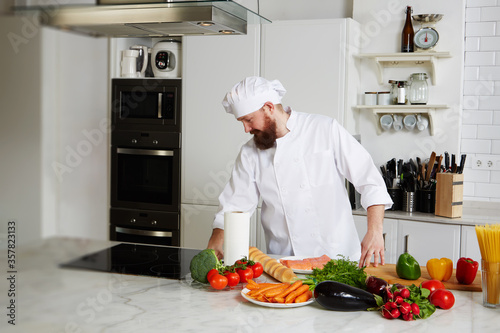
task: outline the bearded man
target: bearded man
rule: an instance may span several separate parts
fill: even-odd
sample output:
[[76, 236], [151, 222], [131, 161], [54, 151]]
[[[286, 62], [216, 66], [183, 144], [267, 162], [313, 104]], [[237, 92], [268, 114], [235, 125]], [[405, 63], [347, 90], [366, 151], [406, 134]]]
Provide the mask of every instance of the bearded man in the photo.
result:
[[[370, 155], [336, 120], [322, 115], [302, 113], [282, 106], [281, 100], [286, 91], [278, 80], [269, 81], [260, 77], [249, 77], [236, 84], [226, 95], [222, 103], [227, 112], [232, 114], [243, 124], [245, 132], [253, 134], [253, 138], [242, 147], [234, 166], [230, 180], [219, 197], [220, 206], [213, 223], [213, 232], [207, 247], [215, 250], [218, 257], [223, 258], [224, 224], [224, 211], [243, 211], [252, 213], [262, 199], [261, 222], [266, 238], [267, 253], [288, 256], [320, 256], [324, 254], [334, 258], [340, 255], [359, 261], [359, 266], [369, 265], [373, 255], [374, 266], [385, 263], [384, 252], [383, 227], [384, 210], [392, 207], [392, 201], [386, 190], [385, 184]], [[367, 211], [367, 232], [360, 244], [345, 185], [345, 179], [349, 180], [361, 195], [361, 204]]]

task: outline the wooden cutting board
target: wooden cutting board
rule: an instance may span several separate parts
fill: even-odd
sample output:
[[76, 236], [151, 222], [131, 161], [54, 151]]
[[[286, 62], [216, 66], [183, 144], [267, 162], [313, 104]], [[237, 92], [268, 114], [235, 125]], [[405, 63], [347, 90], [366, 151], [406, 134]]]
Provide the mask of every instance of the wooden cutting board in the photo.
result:
[[[410, 284], [420, 285], [421, 282], [431, 279], [430, 275], [429, 275], [425, 266], [421, 266], [421, 277], [417, 280], [408, 280], [402, 279], [397, 276], [395, 264], [386, 264], [383, 266], [380, 265], [377, 267], [370, 266], [365, 268], [365, 272], [369, 275], [372, 275], [376, 277], [381, 278], [391, 284], [399, 283], [403, 285], [412, 285]], [[482, 291], [481, 284], [481, 273], [479, 270], [473, 283], [469, 285], [464, 285], [457, 282], [454, 270], [451, 278], [447, 281], [443, 283], [447, 289], [453, 290], [472, 291]]]

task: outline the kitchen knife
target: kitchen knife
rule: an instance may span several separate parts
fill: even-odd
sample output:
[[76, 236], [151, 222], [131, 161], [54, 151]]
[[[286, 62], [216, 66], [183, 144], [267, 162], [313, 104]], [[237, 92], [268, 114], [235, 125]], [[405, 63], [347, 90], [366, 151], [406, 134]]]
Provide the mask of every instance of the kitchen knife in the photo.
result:
[[427, 165], [427, 171], [425, 179], [427, 181], [429, 181], [431, 173], [433, 169], [436, 157], [436, 153], [433, 151], [431, 154], [429, 161], [429, 162]]
[[458, 169], [458, 173], [460, 174], [463, 173], [463, 169], [465, 165], [466, 155], [467, 154], [462, 154], [461, 156], [461, 160], [460, 165]]
[[455, 154], [452, 154], [451, 157], [451, 163], [450, 167], [452, 172], [453, 172], [453, 166], [456, 165], [455, 162]]
[[445, 169], [446, 173], [448, 171], [450, 166], [449, 154], [446, 150], [444, 153], [445, 157]]
[[441, 172], [441, 167], [443, 159], [443, 157], [441, 154], [438, 159], [438, 165], [437, 163], [436, 173], [437, 173]]

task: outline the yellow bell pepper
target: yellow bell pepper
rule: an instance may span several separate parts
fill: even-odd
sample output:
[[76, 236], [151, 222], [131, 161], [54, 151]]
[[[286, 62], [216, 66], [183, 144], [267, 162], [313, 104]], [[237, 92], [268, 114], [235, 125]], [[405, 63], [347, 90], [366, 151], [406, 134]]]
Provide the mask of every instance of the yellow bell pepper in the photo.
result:
[[442, 258], [440, 259], [434, 258], [427, 261], [426, 266], [427, 270], [432, 279], [441, 281], [445, 281], [449, 280], [453, 272], [453, 263], [451, 259], [447, 258]]

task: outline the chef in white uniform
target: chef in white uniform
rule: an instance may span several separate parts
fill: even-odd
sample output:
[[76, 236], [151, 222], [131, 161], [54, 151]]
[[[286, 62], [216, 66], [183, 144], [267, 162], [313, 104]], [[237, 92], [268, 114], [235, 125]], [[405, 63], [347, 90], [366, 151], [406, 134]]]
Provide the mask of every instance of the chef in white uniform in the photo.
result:
[[[261, 198], [262, 202], [261, 222], [266, 236], [267, 253], [288, 256], [320, 256], [325, 254], [335, 259], [339, 254], [359, 262], [359, 266], [368, 265], [373, 256], [374, 264], [384, 264], [383, 220], [384, 210], [391, 207], [392, 201], [387, 192], [385, 184], [370, 155], [336, 120], [322, 115], [303, 113], [281, 106], [281, 100], [286, 91], [278, 80], [270, 81], [260, 77], [248, 77], [234, 86], [226, 95], [222, 103], [225, 109], [243, 123], [245, 132], [253, 134], [253, 138], [242, 147], [234, 166], [230, 180], [219, 197], [220, 205], [213, 224], [213, 232], [207, 247], [214, 249], [219, 257], [223, 257], [224, 211], [239, 211], [254, 212]], [[348, 179], [361, 195], [361, 204], [367, 211], [367, 232], [360, 244], [346, 190], [344, 179]]]

